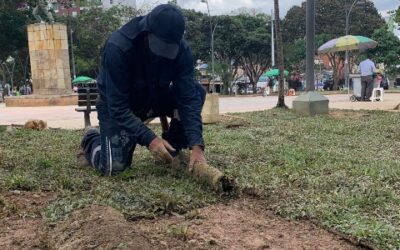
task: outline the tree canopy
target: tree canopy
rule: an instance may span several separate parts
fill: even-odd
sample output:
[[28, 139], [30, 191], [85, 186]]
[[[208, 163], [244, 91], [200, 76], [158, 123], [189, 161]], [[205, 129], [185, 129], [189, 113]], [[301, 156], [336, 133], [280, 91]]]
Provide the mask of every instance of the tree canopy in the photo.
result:
[[131, 18], [139, 14], [140, 13], [131, 8], [125, 8], [123, 9], [115, 7], [108, 10], [105, 10], [101, 8], [91, 8], [88, 10], [75, 17], [68, 16], [64, 17], [58, 17], [57, 21], [67, 24], [73, 31], [73, 48], [76, 61], [76, 70], [77, 75], [87, 75], [95, 78], [99, 71], [101, 55], [101, 50], [109, 36], [123, 24]]
[[400, 5], [397, 9], [396, 11], [395, 9], [394, 18], [395, 22], [400, 23]]
[[[0, 2], [0, 76], [0, 80], [8, 82], [13, 78], [13, 82], [19, 82], [24, 81], [27, 69], [26, 65], [28, 52], [27, 45], [28, 47], [26, 27], [31, 21], [31, 13], [27, 10], [18, 10], [17, 8], [20, 1], [12, 1], [4, 0]], [[7, 58], [13, 58], [12, 63]]]
[[[229, 89], [232, 81], [235, 77], [238, 67], [242, 68], [250, 80], [254, 87], [260, 76], [270, 64], [270, 44], [269, 23], [270, 17], [264, 14], [256, 14], [252, 15], [247, 13], [236, 15], [224, 15], [212, 17], [211, 21], [212, 25], [212, 30], [215, 30], [214, 45], [214, 54], [216, 61], [216, 70], [221, 77], [224, 84], [224, 90]], [[195, 58], [205, 61], [211, 62], [211, 32], [209, 15], [191, 10], [183, 10], [185, 16], [187, 21], [187, 28], [185, 36], [191, 46]]]
[[[345, 29], [346, 13], [353, 1], [345, 0], [320, 0], [316, 2], [316, 35], [321, 34], [329, 34], [335, 37], [337, 37], [345, 35]], [[360, 4], [356, 4], [351, 11], [349, 21], [349, 34], [356, 35], [370, 36], [374, 30], [382, 27], [385, 23], [381, 16], [379, 14], [372, 1], [365, 1], [363, 4], [360, 0]], [[305, 37], [306, 27], [306, 2], [302, 2], [301, 6], [294, 6], [288, 11], [283, 21], [284, 41], [289, 42]]]
[[[223, 88], [226, 94], [235, 78], [240, 67], [254, 87], [260, 75], [264, 73], [271, 64], [271, 57], [270, 16], [256, 11], [240, 11], [233, 15], [212, 16], [210, 25], [210, 18], [207, 14], [191, 10], [181, 9], [187, 22], [185, 36], [193, 52], [194, 58], [208, 62], [211, 69], [211, 30], [215, 31], [214, 44], [215, 70], [225, 84]], [[73, 49], [75, 56], [77, 75], [87, 75], [95, 77], [99, 70], [100, 64], [101, 50], [109, 35], [134, 16], [141, 14], [141, 10], [113, 8], [106, 10], [99, 8], [88, 8], [76, 16], [56, 17], [58, 22], [62, 22], [68, 25], [69, 31], [73, 30]], [[16, 69], [17, 75], [22, 81], [29, 66], [26, 31], [26, 25], [34, 21], [30, 9], [21, 9], [21, 4], [28, 1], [0, 0], [0, 22], [4, 25], [0, 25], [0, 63], [4, 62], [11, 55], [17, 62]], [[399, 52], [396, 38], [383, 30], [384, 22], [371, 1], [366, 1], [362, 4], [354, 6], [350, 16], [350, 34], [363, 35], [371, 37], [379, 42], [380, 46], [374, 51], [379, 59], [389, 67], [396, 64]], [[303, 71], [305, 55], [306, 10], [305, 1], [299, 6], [293, 6], [282, 21], [284, 50], [284, 62], [289, 70]], [[353, 1], [347, 0], [321, 0], [316, 2], [316, 45], [318, 46], [330, 39], [344, 35], [345, 31], [345, 12]], [[88, 5], [96, 4], [98, 0], [86, 0], [81, 3]], [[400, 7], [395, 12], [395, 18], [400, 19]], [[0, 78], [5, 79], [4, 69], [0, 68]]]
[[388, 31], [386, 27], [382, 27], [382, 28], [375, 30], [371, 37], [378, 42], [378, 46], [374, 50], [370, 51], [374, 56], [374, 61], [377, 63], [384, 63], [386, 73], [391, 74], [399, 73], [399, 70], [396, 65], [400, 65], [400, 42], [399, 38], [392, 33], [393, 32]]

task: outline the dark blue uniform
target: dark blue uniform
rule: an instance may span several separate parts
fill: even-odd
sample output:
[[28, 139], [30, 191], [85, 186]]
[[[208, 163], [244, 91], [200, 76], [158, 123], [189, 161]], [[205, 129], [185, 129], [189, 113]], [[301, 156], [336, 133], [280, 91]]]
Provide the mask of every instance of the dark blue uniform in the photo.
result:
[[193, 69], [194, 63], [191, 50], [183, 39], [180, 44], [178, 55], [173, 60], [153, 55], [145, 41], [147, 26], [145, 17], [137, 17], [112, 34], [104, 47], [101, 72], [97, 79], [100, 96], [97, 105], [100, 133], [93, 131], [86, 133], [82, 141], [82, 146], [91, 165], [106, 175], [109, 175], [120, 172], [131, 165], [133, 151], [136, 145], [148, 146], [156, 136], [143, 122], [148, 118], [166, 115], [173, 118], [174, 110], [178, 111], [180, 120], [172, 119], [169, 131], [162, 135], [177, 150], [195, 145], [203, 146], [201, 112], [205, 96], [205, 92], [201, 85], [193, 79]]

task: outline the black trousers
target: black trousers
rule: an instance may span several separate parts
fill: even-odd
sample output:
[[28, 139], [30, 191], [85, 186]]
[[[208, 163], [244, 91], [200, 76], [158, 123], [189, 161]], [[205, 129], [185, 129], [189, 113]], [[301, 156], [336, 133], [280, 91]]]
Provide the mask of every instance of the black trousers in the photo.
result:
[[[96, 105], [97, 109], [100, 128], [100, 132], [95, 129], [91, 129], [86, 132], [81, 142], [81, 147], [84, 149], [86, 158], [92, 166], [103, 174], [108, 176], [119, 173], [131, 166], [132, 162], [133, 153], [137, 144], [136, 137], [119, 126], [117, 122], [109, 117], [106, 103], [99, 99]], [[170, 143], [177, 150], [187, 148], [188, 144], [181, 121], [174, 118], [174, 112], [177, 108], [174, 96], [171, 90], [157, 102], [151, 116], [146, 118], [165, 116], [172, 118], [170, 123], [169, 130], [163, 133], [162, 137]], [[199, 83], [197, 90], [203, 104], [204, 104], [206, 92]]]
[[372, 95], [373, 87], [373, 80], [372, 76], [362, 76], [361, 79], [361, 99], [364, 100], [369, 100]]

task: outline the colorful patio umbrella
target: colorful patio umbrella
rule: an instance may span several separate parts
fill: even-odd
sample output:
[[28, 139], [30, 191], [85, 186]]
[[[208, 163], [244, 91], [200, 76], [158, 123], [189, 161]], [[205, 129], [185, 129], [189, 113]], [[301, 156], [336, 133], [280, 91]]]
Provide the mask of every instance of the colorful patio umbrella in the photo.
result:
[[86, 76], [78, 76], [80, 77], [76, 77], [72, 82], [74, 84], [87, 83], [91, 83], [95, 80], [91, 78]]
[[[273, 69], [268, 71], [262, 76], [271, 77], [275, 77], [279, 75], [279, 69]], [[286, 70], [284, 70], [284, 76], [286, 76], [290, 73]]]
[[375, 41], [369, 38], [362, 36], [358, 36], [348, 35], [346, 36], [345, 36], [330, 40], [318, 48], [318, 52], [321, 53], [328, 53], [341, 51], [352, 50], [364, 50], [371, 49], [376, 47], [378, 43]]

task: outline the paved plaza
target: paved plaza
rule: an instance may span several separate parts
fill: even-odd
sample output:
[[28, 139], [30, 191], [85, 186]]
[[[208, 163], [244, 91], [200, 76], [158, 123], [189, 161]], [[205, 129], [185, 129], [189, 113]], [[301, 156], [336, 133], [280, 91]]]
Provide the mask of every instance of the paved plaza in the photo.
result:
[[[39, 119], [47, 121], [49, 128], [81, 129], [84, 127], [83, 114], [75, 111], [75, 106], [63, 106], [41, 107], [5, 107], [4, 103], [0, 103], [0, 125], [5, 125], [16, 124], [21, 125], [30, 119]], [[277, 100], [277, 96], [269, 96], [265, 97], [257, 96], [250, 96], [246, 97], [220, 97], [220, 113], [224, 114], [228, 113], [256, 111], [270, 109], [276, 106]], [[393, 110], [396, 106], [400, 104], [400, 93], [389, 93], [384, 96], [384, 102], [349, 102], [349, 95], [344, 94], [326, 95], [330, 102], [328, 107], [339, 109], [351, 109], [358, 110], [362, 109], [375, 110]], [[97, 112], [92, 112], [91, 117], [92, 125], [98, 125]], [[285, 97], [285, 101], [288, 106], [292, 108], [292, 103], [296, 96]]]

